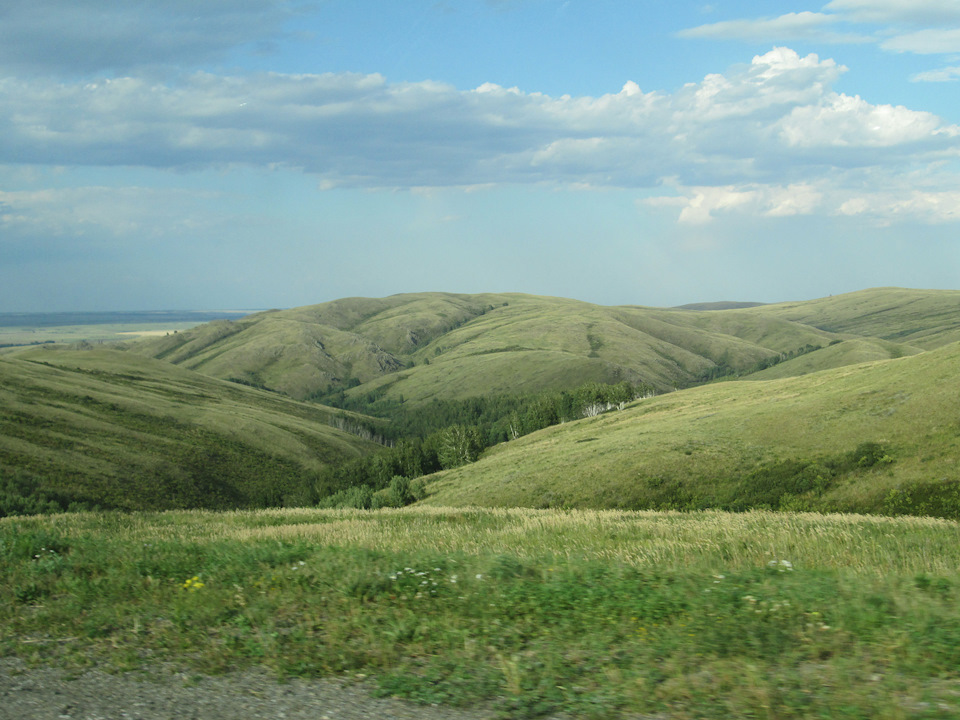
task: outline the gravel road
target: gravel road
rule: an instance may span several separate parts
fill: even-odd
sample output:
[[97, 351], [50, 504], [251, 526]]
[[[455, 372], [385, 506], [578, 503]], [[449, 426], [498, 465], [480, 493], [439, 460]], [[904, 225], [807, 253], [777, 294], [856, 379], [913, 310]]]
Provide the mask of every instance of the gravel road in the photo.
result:
[[495, 716], [490, 712], [418, 705], [398, 700], [371, 697], [369, 685], [338, 680], [295, 680], [280, 684], [265, 671], [253, 670], [215, 677], [179, 673], [155, 674], [150, 678], [141, 673], [110, 674], [96, 670], [74, 673], [52, 668], [31, 668], [13, 658], [0, 658], [0, 720], [368, 720], [488, 720]]

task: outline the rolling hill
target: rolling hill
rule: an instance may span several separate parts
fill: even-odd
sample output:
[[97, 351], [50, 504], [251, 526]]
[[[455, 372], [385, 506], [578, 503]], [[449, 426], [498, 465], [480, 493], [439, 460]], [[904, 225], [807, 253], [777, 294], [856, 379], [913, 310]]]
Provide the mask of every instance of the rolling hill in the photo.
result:
[[324, 467], [369, 453], [379, 446], [330, 425], [348, 414], [207, 377], [168, 363], [110, 349], [82, 350], [50, 346], [0, 355], [0, 478], [7, 501], [43, 497], [60, 506], [79, 505], [132, 509], [160, 509], [180, 507], [233, 508], [308, 502], [312, 476]]
[[[378, 447], [334, 428], [379, 428], [393, 438], [428, 408], [439, 419], [488, 398], [485, 411], [518, 406], [495, 399], [577, 387], [594, 382], [642, 382], [667, 392], [620, 412], [555, 427], [489, 450], [479, 462], [431, 478], [429, 503], [456, 504], [651, 508], [754, 507], [953, 513], [956, 479], [956, 367], [960, 366], [960, 292], [886, 288], [794, 304], [715, 303], [685, 308], [607, 307], [571, 300], [516, 294], [463, 295], [427, 293], [376, 299], [356, 298], [214, 322], [158, 338], [85, 351], [51, 346], [4, 353], [0, 362], [0, 494], [46, 496], [64, 508], [71, 503], [125, 508], [240, 507], [312, 502], [320, 490], [357, 482], [341, 471]], [[322, 406], [315, 401], [335, 396], [355, 408], [399, 408], [392, 431], [380, 420]], [[375, 467], [380, 487], [397, 472]], [[713, 378], [727, 381], [671, 392]], [[436, 435], [425, 452], [440, 453]]]
[[550, 428], [492, 448], [476, 463], [430, 477], [428, 505], [686, 509], [709, 507], [739, 510], [756, 507], [837, 511], [930, 514], [960, 518], [960, 343], [956, 343], [909, 357], [857, 364], [779, 380], [719, 383], [637, 401], [623, 410]]
[[280, 391], [298, 399], [317, 399], [343, 389], [353, 399], [374, 396], [415, 404], [435, 398], [454, 399], [497, 393], [520, 393], [572, 387], [586, 382], [645, 382], [663, 391], [722, 376], [744, 375], [782, 363], [779, 375], [798, 374], [865, 360], [906, 356], [960, 339], [960, 292], [905, 290], [888, 287], [806, 302], [769, 305], [725, 303], [689, 308], [606, 307], [573, 300], [516, 294], [461, 295], [441, 293], [398, 295], [381, 299], [352, 298], [311, 306], [255, 314], [236, 321], [217, 321], [188, 331], [131, 344], [133, 352], [165, 360], [208, 375]]
[[927, 350], [960, 340], [960, 292], [948, 290], [920, 290], [897, 288], [876, 288], [798, 303], [782, 303], [754, 308], [751, 312], [805, 325], [827, 332], [850, 336], [875, 338], [905, 346]]

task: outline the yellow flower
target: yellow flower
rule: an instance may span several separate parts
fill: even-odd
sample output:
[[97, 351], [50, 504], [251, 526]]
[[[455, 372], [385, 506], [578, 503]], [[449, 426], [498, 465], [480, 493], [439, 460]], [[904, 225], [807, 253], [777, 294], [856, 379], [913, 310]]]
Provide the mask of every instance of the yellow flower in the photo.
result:
[[188, 578], [181, 586], [184, 590], [195, 591], [200, 588], [204, 587], [205, 584], [199, 580], [199, 576], [193, 576], [192, 578]]

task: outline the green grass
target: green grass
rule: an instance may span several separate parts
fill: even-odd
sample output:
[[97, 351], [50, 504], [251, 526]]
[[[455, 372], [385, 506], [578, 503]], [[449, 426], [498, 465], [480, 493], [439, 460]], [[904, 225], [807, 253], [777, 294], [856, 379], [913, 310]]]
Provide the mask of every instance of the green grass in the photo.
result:
[[16, 497], [44, 496], [66, 507], [71, 501], [93, 506], [139, 509], [260, 506], [306, 501], [312, 475], [328, 464], [339, 463], [372, 451], [377, 446], [331, 427], [331, 421], [339, 412], [196, 374], [173, 365], [114, 350], [80, 350], [46, 347], [4, 354], [0, 360], [0, 490], [6, 512], [16, 511]]
[[427, 503], [441, 505], [682, 509], [760, 507], [830, 511], [928, 514], [960, 518], [960, 485], [956, 462], [960, 449], [960, 423], [955, 409], [960, 406], [960, 343], [913, 356], [840, 368], [783, 380], [719, 383], [638, 401], [621, 411], [554, 427], [492, 448], [476, 463], [429, 477]]
[[917, 354], [922, 350], [914, 347], [871, 338], [856, 338], [836, 343], [782, 362], [771, 367], [749, 375], [748, 380], [765, 380], [792, 377], [822, 370], [843, 367], [868, 362], [892, 359]]
[[754, 308], [747, 311], [761, 317], [774, 317], [792, 322], [797, 322], [829, 332], [864, 337], [872, 337], [924, 349], [932, 349], [960, 340], [960, 320], [957, 309], [960, 302], [960, 292], [953, 290], [917, 290], [898, 288], [876, 288], [800, 303], [782, 303]]
[[947, 520], [763, 513], [647, 513], [413, 508], [378, 512], [297, 510], [223, 513], [89, 514], [0, 519], [0, 652], [33, 662], [79, 667], [95, 663], [119, 670], [171, 664], [211, 674], [251, 665], [265, 666], [281, 677], [342, 675], [370, 677], [382, 693], [430, 703], [491, 705], [505, 717], [534, 717], [563, 710], [576, 717], [608, 718], [663, 714], [673, 718], [949, 718], [960, 713], [960, 603], [960, 526]]

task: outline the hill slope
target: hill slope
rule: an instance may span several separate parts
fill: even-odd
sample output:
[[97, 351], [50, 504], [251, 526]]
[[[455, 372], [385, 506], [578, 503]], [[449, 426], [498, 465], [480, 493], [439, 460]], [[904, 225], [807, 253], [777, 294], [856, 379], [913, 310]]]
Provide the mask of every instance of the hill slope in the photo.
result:
[[960, 340], [960, 291], [946, 290], [919, 290], [899, 288], [875, 288], [801, 303], [784, 303], [761, 306], [748, 311], [760, 316], [773, 317], [803, 324], [826, 332], [875, 338], [928, 350]]
[[112, 350], [83, 351], [60, 347], [23, 351], [0, 356], [0, 479], [4, 479], [7, 498], [45, 495], [64, 505], [71, 502], [129, 509], [159, 509], [177, 507], [251, 507], [303, 501], [313, 473], [331, 463], [339, 463], [372, 451], [378, 446], [330, 426], [334, 411], [204, 376], [166, 363]]
[[720, 383], [639, 401], [619, 412], [550, 428], [491, 449], [475, 464], [437, 474], [430, 479], [428, 505], [563, 506], [602, 508], [746, 508], [766, 505], [775, 508], [931, 514], [960, 517], [960, 415], [960, 343], [914, 356], [856, 365], [781, 380]]
[[746, 373], [838, 343], [855, 341], [857, 346], [814, 356], [794, 366], [799, 373], [873, 357], [900, 357], [944, 344], [960, 334], [960, 292], [882, 289], [804, 303], [702, 310], [599, 306], [572, 300], [513, 294], [460, 295], [439, 293], [399, 295], [381, 299], [352, 298], [306, 307], [255, 314], [237, 321], [217, 321], [188, 331], [130, 345], [135, 352], [172, 362], [205, 374], [281, 391], [298, 399], [319, 398], [342, 389], [356, 399], [372, 394], [415, 404], [433, 398], [461, 398], [499, 392], [516, 393], [575, 386], [587, 382], [645, 382], [663, 390], [686, 386], [712, 377]]

